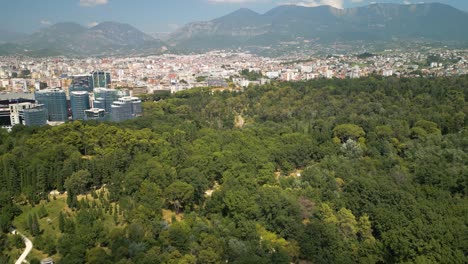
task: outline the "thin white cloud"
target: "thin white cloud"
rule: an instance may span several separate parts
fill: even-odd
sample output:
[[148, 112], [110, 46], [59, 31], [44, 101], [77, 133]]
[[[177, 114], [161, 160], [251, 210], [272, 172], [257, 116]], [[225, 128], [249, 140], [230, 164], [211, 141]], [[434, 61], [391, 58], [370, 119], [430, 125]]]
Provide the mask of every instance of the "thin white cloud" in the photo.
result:
[[93, 7], [99, 5], [106, 5], [108, 2], [108, 0], [80, 0], [79, 5], [85, 7]]
[[47, 25], [45, 26], [52, 25], [52, 24], [50, 21], [46, 20], [41, 20], [40, 23], [42, 25]]
[[[310, 7], [314, 7], [318, 6], [327, 5], [337, 8], [342, 9], [346, 6], [346, 3], [364, 3], [370, 1], [360, 0], [206, 0], [207, 2], [215, 4], [233, 4], [256, 3], [275, 3], [279, 5], [294, 5]], [[400, 0], [405, 4], [411, 4], [413, 0]], [[377, 3], [382, 1], [373, 1], [369, 3]]]
[[95, 22], [90, 22], [86, 25], [90, 28], [91, 28], [98, 25], [100, 23], [93, 21]]
[[252, 3], [256, 2], [258, 3], [263, 2], [263, 3], [267, 2], [271, 2], [271, 0], [207, 0], [208, 2], [217, 4], [221, 4], [225, 3], [230, 4], [237, 4], [248, 3]]
[[344, 7], [344, 1], [342, 0], [302, 0], [296, 1], [298, 0], [293, 0], [291, 1], [280, 3], [283, 4], [297, 5], [300, 6], [313, 7], [325, 5], [328, 5], [336, 8], [343, 9]]
[[[338, 8], [343, 9], [345, 0], [288, 0], [281, 1], [271, 0], [207, 0], [208, 2], [216, 4], [224, 4], [222, 3], [231, 4], [256, 3], [264, 2], [271, 2], [276, 3], [280, 5], [294, 5], [310, 7], [314, 7], [324, 5], [329, 5]], [[356, 3], [362, 2], [364, 0], [347, 0], [345, 1], [350, 1]]]

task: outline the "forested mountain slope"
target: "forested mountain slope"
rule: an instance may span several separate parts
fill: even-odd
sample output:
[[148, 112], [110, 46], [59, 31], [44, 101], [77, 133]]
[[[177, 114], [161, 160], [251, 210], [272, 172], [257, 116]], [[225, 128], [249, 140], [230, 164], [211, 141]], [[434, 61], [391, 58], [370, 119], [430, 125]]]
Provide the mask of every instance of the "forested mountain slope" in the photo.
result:
[[451, 42], [467, 42], [467, 28], [457, 26], [468, 24], [468, 13], [445, 4], [420, 2], [415, 4], [375, 3], [365, 6], [351, 8], [339, 9], [329, 6], [310, 7], [291, 5], [280, 5], [263, 14], [259, 14], [247, 9], [241, 9], [222, 17], [213, 20], [189, 23], [170, 34], [168, 42], [181, 48], [198, 49], [216, 48], [220, 49], [251, 46], [270, 46], [274, 44], [307, 41], [325, 43], [360, 41], [367, 43], [371, 41], [416, 40]]
[[[0, 139], [0, 190], [1, 228], [6, 232], [15, 216], [19, 229], [34, 236], [34, 244], [63, 263], [226, 263], [288, 263], [303, 260], [311, 263], [465, 263], [468, 250], [466, 232], [468, 209], [467, 191], [468, 159], [467, 102], [468, 76], [448, 78], [422, 79], [396, 79], [318, 80], [300, 83], [275, 83], [265, 86], [247, 88], [242, 92], [212, 92], [207, 89], [189, 90], [159, 102], [145, 102], [145, 117], [119, 124], [71, 123], [56, 127], [35, 128], [15, 127], [11, 133], [2, 132]], [[67, 206], [61, 209], [58, 220], [36, 226], [36, 214], [23, 224], [17, 219], [31, 213], [20, 210], [39, 203], [53, 189], [68, 191]], [[2, 234], [0, 249], [7, 253], [15, 245]], [[43, 211], [56, 201], [50, 198], [34, 210]], [[242, 127], [236, 127], [235, 120], [240, 115], [246, 121]], [[94, 186], [100, 188], [105, 183], [105, 195], [92, 191]], [[8, 260], [8, 254], [0, 254], [3, 262]], [[174, 216], [169, 220], [165, 214], [171, 211]]]

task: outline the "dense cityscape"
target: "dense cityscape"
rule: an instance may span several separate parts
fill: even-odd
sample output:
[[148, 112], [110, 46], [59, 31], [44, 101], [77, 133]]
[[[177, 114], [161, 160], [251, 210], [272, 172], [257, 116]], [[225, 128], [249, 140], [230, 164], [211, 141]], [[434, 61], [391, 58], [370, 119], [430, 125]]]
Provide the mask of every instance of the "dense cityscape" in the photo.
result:
[[4, 101], [1, 115], [3, 127], [10, 128], [16, 124], [33, 125], [58, 124], [71, 120], [100, 120], [121, 121], [142, 115], [141, 101], [137, 96], [163, 91], [174, 93], [196, 87], [210, 87], [226, 89], [238, 89], [254, 85], [262, 85], [272, 80], [285, 81], [302, 81], [320, 78], [362, 78], [370, 75], [388, 77], [434, 77], [464, 75], [468, 73], [468, 55], [466, 50], [448, 50], [436, 49], [425, 52], [410, 52], [406, 53], [387, 51], [377, 55], [367, 53], [355, 55], [331, 55], [324, 58], [294, 57], [267, 58], [248, 53], [238, 53], [222, 51], [214, 51], [202, 54], [186, 55], [174, 55], [170, 54], [158, 56], [122, 58], [43, 58], [5, 57], [0, 58], [0, 99]]

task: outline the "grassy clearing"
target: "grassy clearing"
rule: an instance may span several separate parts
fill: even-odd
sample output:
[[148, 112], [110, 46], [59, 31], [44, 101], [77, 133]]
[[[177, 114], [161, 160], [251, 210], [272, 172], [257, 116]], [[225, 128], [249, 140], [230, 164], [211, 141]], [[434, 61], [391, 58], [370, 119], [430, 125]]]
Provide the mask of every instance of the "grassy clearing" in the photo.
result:
[[183, 213], [176, 214], [176, 213], [170, 210], [164, 209], [162, 209], [162, 216], [164, 220], [168, 223], [172, 223], [172, 219], [175, 215], [175, 217], [177, 221], [181, 221], [182, 220], [184, 216]]
[[[22, 233], [30, 239], [34, 243], [34, 237], [32, 236], [27, 228], [27, 222], [29, 215], [37, 214], [42, 206], [44, 206], [48, 214], [46, 217], [39, 219], [39, 223], [42, 234], [45, 237], [51, 237], [56, 243], [61, 235], [59, 230], [58, 217], [60, 212], [71, 212], [66, 203], [66, 195], [59, 195], [55, 197], [57, 198], [50, 197], [50, 201], [41, 201], [40, 204], [33, 207], [29, 205], [21, 206], [23, 213], [14, 219], [13, 223], [16, 228]], [[48, 257], [53, 257], [56, 261], [60, 257], [57, 255], [49, 256], [43, 252], [39, 251], [38, 249], [33, 247], [33, 249], [26, 259], [30, 260], [34, 258], [41, 259]]]
[[[19, 231], [29, 238], [30, 238], [34, 245], [34, 238], [29, 231], [27, 227], [27, 223], [29, 215], [38, 214], [42, 206], [44, 206], [47, 212], [47, 216], [39, 219], [39, 223], [41, 231], [41, 235], [44, 237], [50, 237], [57, 243], [62, 234], [59, 229], [59, 216], [60, 212], [69, 217], [73, 217], [75, 213], [68, 206], [66, 200], [68, 199], [66, 194], [49, 195], [49, 201], [41, 201], [40, 204], [33, 207], [30, 205], [26, 205], [20, 206], [23, 213], [14, 219], [13, 223], [17, 230]], [[56, 261], [60, 259], [60, 255], [58, 253], [54, 255], [50, 256], [34, 247], [27, 259], [29, 260], [36, 258], [40, 260], [51, 256]], [[98, 199], [94, 198], [92, 194], [87, 194], [77, 196], [78, 201], [87, 200], [91, 203], [93, 202], [100, 208], [103, 204], [98, 197]], [[104, 226], [109, 230], [116, 227], [113, 215], [108, 214], [104, 214]], [[107, 190], [101, 189], [96, 191], [97, 195], [103, 197], [107, 196]], [[110, 204], [113, 208], [117, 207], [115, 203]], [[20, 249], [18, 256], [23, 252]], [[122, 216], [119, 216], [119, 220], [121, 220]]]
[[297, 169], [295, 170], [288, 175], [288, 177], [300, 178], [302, 174], [303, 170], [304, 169]]
[[58, 260], [59, 258], [57, 254], [56, 254], [53, 256], [49, 256], [46, 254], [42, 252], [37, 249], [33, 248], [29, 255], [28, 256], [27, 260], [30, 261], [33, 259], [36, 259], [41, 260], [46, 258], [51, 257], [55, 260]]
[[[109, 193], [108, 190], [104, 187], [95, 191], [99, 198], [95, 199], [91, 193], [90, 193], [82, 195], [78, 195], [77, 198], [78, 201], [86, 200], [90, 203], [91, 203], [95, 202], [98, 207], [102, 207], [104, 206], [100, 198], [105, 199]], [[122, 227], [123, 225], [119, 224], [117, 226], [114, 219], [114, 216], [108, 213], [104, 213], [104, 219], [103, 224], [106, 229], [110, 230], [118, 226]], [[113, 209], [114, 210], [118, 207], [117, 203], [113, 202], [114, 203], [110, 203], [110, 205]], [[118, 223], [122, 223], [123, 218], [120, 214], [118, 217]]]
[[61, 195], [63, 196], [55, 198], [55, 200], [51, 198], [49, 202], [45, 201], [41, 201], [39, 205], [32, 207], [29, 205], [21, 206], [23, 213], [14, 219], [13, 223], [17, 229], [28, 237], [32, 237], [30, 233], [27, 229], [27, 220], [29, 215], [38, 213], [42, 205], [44, 206], [48, 213], [46, 217], [39, 219], [39, 223], [43, 233], [52, 234], [57, 238], [59, 234], [58, 227], [58, 216], [60, 212], [71, 212], [66, 203], [66, 195]]

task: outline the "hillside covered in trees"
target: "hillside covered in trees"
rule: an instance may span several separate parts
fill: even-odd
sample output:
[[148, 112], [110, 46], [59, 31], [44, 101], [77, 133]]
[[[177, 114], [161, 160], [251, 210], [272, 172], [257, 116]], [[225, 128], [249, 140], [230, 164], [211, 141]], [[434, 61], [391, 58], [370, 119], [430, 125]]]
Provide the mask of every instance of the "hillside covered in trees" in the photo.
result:
[[[63, 263], [392, 263], [466, 263], [468, 248], [467, 228], [468, 220], [468, 143], [467, 116], [468, 76], [449, 78], [419, 79], [380, 79], [372, 77], [354, 80], [320, 80], [298, 83], [279, 83], [247, 88], [242, 92], [213, 92], [207, 89], [197, 89], [181, 92], [165, 100], [144, 103], [145, 117], [117, 124], [72, 122], [56, 127], [29, 128], [16, 126], [11, 133], [0, 132], [0, 228], [0, 263], [13, 263], [12, 251], [22, 243], [7, 233], [12, 224], [31, 237], [37, 250]], [[50, 196], [50, 190], [67, 191], [67, 195]], [[59, 204], [57, 211], [52, 210], [51, 204]]]

